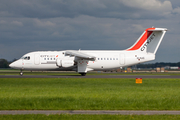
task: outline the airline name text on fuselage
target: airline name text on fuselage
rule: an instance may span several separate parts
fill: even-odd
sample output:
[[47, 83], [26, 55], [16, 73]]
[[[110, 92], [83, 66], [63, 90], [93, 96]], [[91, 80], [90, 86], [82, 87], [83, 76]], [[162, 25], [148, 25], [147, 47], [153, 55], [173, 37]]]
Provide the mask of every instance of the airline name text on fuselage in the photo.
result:
[[40, 55], [40, 57], [55, 57], [55, 55]]

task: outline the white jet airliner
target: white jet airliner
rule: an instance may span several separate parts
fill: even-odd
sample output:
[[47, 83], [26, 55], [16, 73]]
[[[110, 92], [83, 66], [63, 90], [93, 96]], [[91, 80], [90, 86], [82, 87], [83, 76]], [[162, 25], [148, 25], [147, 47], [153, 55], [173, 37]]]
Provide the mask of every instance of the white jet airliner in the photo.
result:
[[155, 55], [158, 48], [167, 30], [166, 28], [149, 28], [144, 31], [144, 32], [135, 43], [134, 45], [129, 48], [125, 50], [118, 50], [114, 51], [106, 50], [108, 51], [102, 50], [76, 50], [54, 51], [43, 51], [31, 52], [26, 54], [18, 60], [10, 64], [9, 66], [15, 69], [19, 69], [21, 70], [20, 75], [24, 75], [23, 74], [22, 70], [36, 70], [43, 71], [47, 70], [47, 71], [51, 70], [66, 71], [76, 71], [82, 75], [83, 76], [85, 76], [88, 71], [100, 71], [105, 70], [116, 69], [128, 66], [131, 66], [136, 64], [145, 62], [150, 61], [155, 59]]

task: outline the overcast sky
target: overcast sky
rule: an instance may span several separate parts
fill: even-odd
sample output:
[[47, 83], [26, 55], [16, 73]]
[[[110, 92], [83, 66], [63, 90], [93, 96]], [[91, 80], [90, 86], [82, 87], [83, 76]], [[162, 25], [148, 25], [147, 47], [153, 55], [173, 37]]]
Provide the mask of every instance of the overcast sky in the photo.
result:
[[156, 60], [152, 62], [180, 62], [180, 0], [108, 0], [0, 0], [0, 58], [4, 58], [8, 60], [12, 60], [15, 58], [19, 58], [25, 54], [34, 51], [56, 51], [72, 49], [75, 50], [81, 49], [82, 50], [122, 50], [127, 48], [134, 44], [134, 43], [139, 37], [145, 29], [153, 26], [156, 27], [167, 28], [168, 30], [157, 52]]

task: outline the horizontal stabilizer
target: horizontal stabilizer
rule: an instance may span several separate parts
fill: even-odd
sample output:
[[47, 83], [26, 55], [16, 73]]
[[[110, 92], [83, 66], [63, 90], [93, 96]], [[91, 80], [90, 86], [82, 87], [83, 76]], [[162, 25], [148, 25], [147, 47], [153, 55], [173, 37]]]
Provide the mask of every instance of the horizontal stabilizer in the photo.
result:
[[163, 28], [158, 28], [154, 29], [149, 29], [146, 31], [167, 31], [169, 29]]

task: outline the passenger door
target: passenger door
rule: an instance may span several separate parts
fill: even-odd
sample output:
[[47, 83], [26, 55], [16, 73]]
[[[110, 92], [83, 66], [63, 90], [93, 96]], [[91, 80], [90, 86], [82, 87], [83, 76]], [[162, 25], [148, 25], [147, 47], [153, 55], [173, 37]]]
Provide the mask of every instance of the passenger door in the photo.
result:
[[119, 63], [120, 61], [120, 65], [124, 65], [125, 63], [125, 55], [124, 54], [120, 54], [120, 58], [119, 61], [120, 59]]
[[35, 54], [34, 64], [37, 65], [41, 64], [40, 63], [40, 55], [39, 54]]

